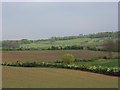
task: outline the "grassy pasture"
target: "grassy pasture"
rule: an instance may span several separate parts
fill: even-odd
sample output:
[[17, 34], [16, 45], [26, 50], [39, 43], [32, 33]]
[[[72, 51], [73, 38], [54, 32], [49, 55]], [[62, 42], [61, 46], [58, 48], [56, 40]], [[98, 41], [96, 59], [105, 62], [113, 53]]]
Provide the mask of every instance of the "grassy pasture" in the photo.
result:
[[[76, 58], [89, 58], [103, 56], [108, 56], [108, 53], [106, 52], [90, 51], [88, 50], [53, 50], [55, 51], [48, 50], [50, 51], [46, 50], [42, 51], [42, 50], [40, 51], [14, 51], [6, 52], [2, 52], [2, 62], [16, 62], [18, 60], [23, 62], [28, 61], [37, 61], [35, 62], [40, 61], [48, 61], [61, 60], [62, 55], [63, 55], [67, 53], [73, 54], [75, 57]], [[113, 53], [113, 56], [117, 56], [117, 53]]]
[[24, 44], [20, 45], [20, 47], [25, 48], [36, 48], [39, 49], [37, 48], [42, 49], [46, 49], [52, 46], [64, 46], [62, 47], [69, 45], [69, 46], [74, 45], [84, 46], [95, 47], [101, 45], [103, 42], [104, 41], [108, 39], [109, 38], [78, 38], [78, 39], [64, 40], [59, 40], [51, 43], [50, 41], [42, 41], [35, 43], [28, 44]]
[[79, 65], [90, 66], [97, 66], [110, 67], [117, 67], [118, 65], [118, 63], [120, 63], [120, 61], [117, 60], [119, 59], [98, 59], [100, 60], [96, 60], [93, 62], [76, 62], [75, 64], [79, 66]]
[[8, 67], [3, 67], [2, 70], [3, 76], [2, 81], [3, 79], [2, 86], [3, 84], [3, 88], [117, 88], [118, 86], [118, 78], [116, 77], [114, 77], [103, 75], [87, 72], [85, 72], [74, 70], [63, 69], [47, 68], [30, 68]]

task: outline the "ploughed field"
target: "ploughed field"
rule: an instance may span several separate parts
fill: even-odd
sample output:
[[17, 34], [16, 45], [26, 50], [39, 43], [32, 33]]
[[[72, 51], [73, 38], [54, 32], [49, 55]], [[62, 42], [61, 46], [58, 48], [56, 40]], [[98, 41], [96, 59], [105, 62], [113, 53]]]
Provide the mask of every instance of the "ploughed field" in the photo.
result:
[[[90, 58], [102, 56], [108, 56], [108, 52], [97, 51], [81, 50], [52, 50], [54, 51], [50, 50], [42, 50], [40, 51], [16, 51], [2, 52], [2, 62], [14, 62], [18, 61], [18, 60], [23, 62], [30, 61], [37, 61], [35, 62], [40, 61], [48, 61], [61, 60], [62, 55], [66, 54], [67, 53], [73, 54], [75, 57], [76, 58]], [[113, 53], [113, 56], [117, 56], [118, 55], [117, 53]]]
[[88, 72], [84, 72], [75, 70], [52, 68], [32, 68], [14, 67], [4, 67], [2, 68], [2, 72], [3, 78], [2, 76], [3, 83], [2, 81], [3, 88], [117, 88], [118, 86], [118, 78], [116, 77], [109, 76], [98, 74]]

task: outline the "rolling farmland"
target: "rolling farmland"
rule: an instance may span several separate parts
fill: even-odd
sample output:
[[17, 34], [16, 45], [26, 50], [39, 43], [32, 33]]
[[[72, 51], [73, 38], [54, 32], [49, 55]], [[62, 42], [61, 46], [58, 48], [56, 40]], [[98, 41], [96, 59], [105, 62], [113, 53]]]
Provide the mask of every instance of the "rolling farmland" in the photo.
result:
[[76, 2], [67, 1], [63, 2], [50, 1], [40, 2], [39, 1], [33, 2], [27, 0], [27, 3], [25, 0], [17, 2], [5, 1], [9, 3], [4, 3], [5, 0], [2, 1], [4, 2], [0, 4], [1, 9], [2, 7], [1, 18], [2, 22], [0, 23], [2, 27], [3, 31], [1, 35], [0, 44], [0, 73], [1, 71], [0, 78], [0, 85], [2, 86], [2, 90], [17, 89], [32, 89], [55, 88], [55, 89], [59, 88], [63, 89], [66, 88], [76, 90], [76, 88], [80, 89], [84, 88], [87, 89], [91, 88], [92, 89], [96, 88], [97, 89], [119, 89], [119, 85], [118, 81], [120, 78], [120, 68], [118, 65], [120, 62], [120, 48], [119, 50], [120, 44], [120, 32], [118, 29], [117, 19], [118, 13], [118, 2], [104, 2], [106, 3], [100, 2], [90, 2], [82, 3]]
[[[9, 41], [5, 41], [4, 44], [5, 48], [4, 46], [3, 52], [0, 52], [0, 55], [2, 55], [2, 66], [3, 64], [2, 73], [2, 84], [3, 88], [117, 88], [118, 86], [118, 75], [119, 71], [118, 64], [118, 52], [113, 50], [111, 55], [110, 57], [110, 52], [109, 50], [105, 51], [100, 48], [103, 48], [102, 44], [110, 38], [103, 37], [105, 38], [94, 38], [84, 37], [86, 38], [81, 38], [62, 40], [56, 40], [52, 42], [50, 41], [53, 39], [39, 40], [27, 40]], [[73, 63], [67, 65], [63, 62], [58, 62], [61, 61], [64, 54], [70, 54], [74, 56], [75, 58]], [[71, 46], [77, 45], [80, 47], [75, 48]], [[56, 47], [63, 47], [60, 49], [53, 49]], [[117, 39], [113, 38], [113, 42]], [[66, 48], [65, 49], [66, 46], [70, 46]], [[82, 45], [82, 48], [78, 48], [81, 47]], [[50, 47], [55, 47], [53, 48]]]

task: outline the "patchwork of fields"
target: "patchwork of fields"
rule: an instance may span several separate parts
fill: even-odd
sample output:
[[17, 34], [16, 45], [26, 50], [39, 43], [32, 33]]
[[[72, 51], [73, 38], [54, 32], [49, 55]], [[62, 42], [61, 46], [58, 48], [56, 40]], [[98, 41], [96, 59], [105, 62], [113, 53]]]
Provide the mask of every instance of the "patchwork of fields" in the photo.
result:
[[38, 88], [36, 89], [43, 88], [54, 88], [57, 90], [57, 88], [71, 88], [75, 90], [78, 88], [82, 89], [83, 88], [95, 88], [99, 89], [104, 88], [108, 90], [109, 88], [113, 88], [119, 89], [118, 85], [118, 81], [120, 78], [120, 68], [118, 65], [120, 62], [120, 49], [117, 47], [120, 47], [120, 31], [117, 30], [116, 23], [114, 23], [114, 17], [112, 13], [116, 15], [113, 10], [116, 9], [116, 4], [108, 4], [100, 3], [102, 4], [94, 3], [80, 3], [74, 2], [76, 3], [61, 3], [56, 2], [56, 3], [51, 2], [43, 3], [44, 2], [39, 3], [35, 2], [31, 3], [25, 3], [19, 2], [21, 3], [10, 3], [2, 5], [3, 9], [2, 8], [3, 14], [3, 26], [4, 32], [3, 36], [0, 41], [0, 73], [0, 88], [5, 89], [27, 89], [32, 88], [30, 89]]
[[3, 67], [3, 88], [36, 88], [117, 88], [118, 86], [118, 78], [116, 77], [114, 77], [103, 75], [87, 72], [85, 72], [74, 70], [63, 69], [47, 68], [32, 68], [8, 67]]

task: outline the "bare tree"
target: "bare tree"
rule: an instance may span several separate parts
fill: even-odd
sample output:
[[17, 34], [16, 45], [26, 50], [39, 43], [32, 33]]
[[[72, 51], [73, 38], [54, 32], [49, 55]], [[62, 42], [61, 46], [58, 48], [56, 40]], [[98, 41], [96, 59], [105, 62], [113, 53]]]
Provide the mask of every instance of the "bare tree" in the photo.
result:
[[103, 47], [107, 52], [108, 50], [109, 57], [112, 57], [112, 52], [115, 51], [115, 50], [117, 46], [117, 44], [114, 40], [110, 39], [106, 41], [103, 43]]
[[50, 42], [51, 44], [56, 41], [56, 38], [55, 37], [51, 37], [50, 40]]

